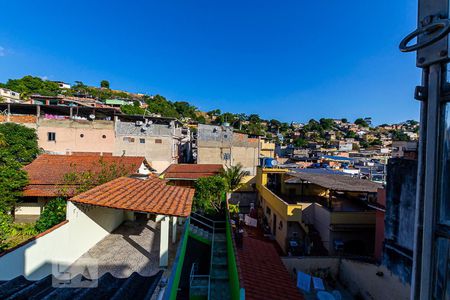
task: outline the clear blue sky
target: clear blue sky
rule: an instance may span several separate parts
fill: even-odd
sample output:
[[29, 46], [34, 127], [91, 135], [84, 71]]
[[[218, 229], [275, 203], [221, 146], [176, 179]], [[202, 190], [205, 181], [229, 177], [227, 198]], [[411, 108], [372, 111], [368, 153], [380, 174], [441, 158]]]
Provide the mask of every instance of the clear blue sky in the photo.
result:
[[30, 74], [71, 83], [78, 80], [90, 85], [98, 85], [103, 78], [109, 80], [112, 88], [151, 94], [161, 94], [172, 100], [186, 100], [203, 110], [218, 108], [223, 111], [257, 113], [266, 118], [277, 118], [283, 121], [306, 121], [311, 118], [332, 117], [353, 119], [362, 116], [372, 116], [375, 123], [396, 122], [418, 117], [418, 103], [412, 98], [414, 86], [420, 83], [420, 70], [415, 67], [415, 54], [403, 54], [398, 51], [399, 40], [416, 27], [417, 0], [341, 1], [327, 0], [305, 1], [301, 0], [279, 1], [212, 0], [186, 1], [96, 1], [30, 1], [3, 1], [0, 23], [0, 82]]

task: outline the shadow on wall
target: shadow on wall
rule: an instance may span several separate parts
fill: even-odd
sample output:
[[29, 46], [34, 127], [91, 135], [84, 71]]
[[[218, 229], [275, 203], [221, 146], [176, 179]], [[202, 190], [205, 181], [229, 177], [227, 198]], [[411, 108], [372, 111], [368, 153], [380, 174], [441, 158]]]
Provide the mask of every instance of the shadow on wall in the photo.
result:
[[292, 277], [296, 279], [296, 271], [300, 271], [309, 274], [320, 277], [328, 282], [336, 281], [340, 283], [353, 295], [360, 295], [365, 299], [384, 299], [388, 300], [393, 299], [398, 300], [409, 299], [410, 289], [410, 284], [403, 282], [400, 278], [393, 274], [384, 266], [380, 266], [366, 262], [336, 257], [284, 257], [282, 261]]

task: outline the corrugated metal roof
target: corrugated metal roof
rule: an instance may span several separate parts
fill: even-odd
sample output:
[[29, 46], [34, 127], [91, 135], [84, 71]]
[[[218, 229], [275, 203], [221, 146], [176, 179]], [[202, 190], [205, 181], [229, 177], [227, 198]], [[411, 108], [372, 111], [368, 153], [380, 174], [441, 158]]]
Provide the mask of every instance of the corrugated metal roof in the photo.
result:
[[365, 180], [348, 176], [333, 174], [317, 174], [303, 173], [292, 172], [287, 173], [293, 177], [286, 180], [285, 179], [285, 183], [300, 183], [303, 181], [307, 181], [314, 184], [321, 186], [325, 188], [337, 191], [360, 192], [367, 192], [376, 193], [378, 189], [383, 187], [382, 185], [368, 180]]
[[[151, 299], [154, 292], [161, 278], [163, 272], [162, 270], [152, 276], [146, 277], [134, 272], [127, 278], [118, 278], [114, 277], [109, 273], [104, 274], [97, 281], [93, 281], [80, 275], [76, 276], [71, 280], [72, 286], [65, 287], [61, 285], [59, 286], [54, 286], [53, 282], [59, 282], [51, 275], [36, 281], [31, 281], [26, 279], [22, 276], [20, 276], [8, 281], [0, 282], [0, 299], [119, 299], [130, 300]], [[82, 287], [76, 287], [76, 282], [83, 282]], [[89, 284], [98, 284], [98, 287], [89, 287]]]

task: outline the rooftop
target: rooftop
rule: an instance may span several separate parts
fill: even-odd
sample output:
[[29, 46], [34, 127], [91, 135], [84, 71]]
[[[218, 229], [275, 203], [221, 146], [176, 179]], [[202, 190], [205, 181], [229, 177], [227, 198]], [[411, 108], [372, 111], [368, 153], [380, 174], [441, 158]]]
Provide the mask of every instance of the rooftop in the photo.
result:
[[98, 206], [120, 209], [166, 215], [186, 217], [190, 215], [192, 207], [192, 203], [195, 190], [191, 188], [167, 185], [167, 181], [151, 176], [150, 176], [146, 179], [142, 179], [129, 177], [121, 177], [94, 188], [78, 195], [70, 199], [70, 201], [80, 203]]
[[[0, 282], [0, 299], [26, 299], [34, 297], [41, 299], [45, 298], [52, 299], [130, 299], [134, 300], [141, 299], [150, 299], [154, 292], [161, 278], [163, 271], [159, 271], [156, 275], [150, 276], [142, 276], [137, 273], [133, 273], [127, 278], [117, 278], [108, 273], [99, 278], [97, 287], [86, 288], [91, 284], [96, 283], [80, 275], [71, 280], [68, 287], [54, 286], [54, 282], [59, 281], [50, 275], [37, 281], [30, 281], [21, 276], [5, 282]], [[74, 285], [79, 282], [82, 284], [78, 287]], [[75, 284], [70, 286], [71, 282]]]
[[64, 176], [69, 173], [74, 172], [87, 172], [100, 173], [104, 169], [115, 165], [120, 168], [120, 172], [129, 175], [137, 172], [143, 163], [148, 165], [144, 157], [101, 156], [99, 155], [58, 155], [42, 154], [31, 163], [23, 168], [28, 173], [29, 183], [24, 192], [24, 196], [36, 196], [49, 197], [56, 196], [59, 191], [58, 185], [64, 184]]
[[293, 184], [298, 183], [305, 181], [336, 191], [351, 192], [361, 192], [376, 193], [379, 188], [382, 188], [382, 185], [368, 180], [365, 180], [348, 176], [333, 174], [316, 174], [300, 172], [292, 172], [288, 174], [293, 176], [284, 182]]
[[219, 164], [171, 164], [163, 173], [165, 179], [178, 179], [191, 180], [195, 180], [202, 177], [207, 177], [216, 175], [220, 174], [223, 170], [223, 165]]
[[241, 283], [245, 289], [245, 299], [252, 300], [275, 299], [294, 300], [303, 299], [303, 297], [295, 285], [293, 280], [284, 266], [276, 249], [273, 243], [266, 240], [258, 234], [256, 229], [246, 227], [243, 239], [243, 244], [242, 248], [237, 248], [237, 259], [239, 272], [241, 279]]

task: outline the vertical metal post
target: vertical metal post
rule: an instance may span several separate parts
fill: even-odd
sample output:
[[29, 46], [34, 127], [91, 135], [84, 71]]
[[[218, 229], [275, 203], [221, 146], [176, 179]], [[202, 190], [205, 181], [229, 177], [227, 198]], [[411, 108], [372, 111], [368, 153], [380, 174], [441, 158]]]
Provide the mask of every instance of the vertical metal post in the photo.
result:
[[437, 174], [438, 166], [438, 151], [440, 143], [439, 135], [440, 114], [441, 109], [440, 104], [442, 82], [445, 77], [446, 66], [439, 64], [430, 65], [429, 74], [427, 108], [426, 148], [425, 158], [426, 162], [424, 169], [425, 180], [424, 187], [423, 224], [422, 255], [421, 264], [420, 299], [429, 299], [432, 292], [431, 286], [432, 278], [432, 263], [434, 255], [434, 231], [436, 212], [438, 197], [438, 178]]
[[[423, 166], [425, 162], [426, 144], [426, 136], [427, 124], [426, 120], [427, 112], [427, 103], [422, 100], [420, 111], [419, 145], [418, 150], [418, 168], [416, 190], [415, 222], [414, 235], [413, 261], [411, 285], [411, 300], [417, 299], [420, 293], [420, 287], [421, 277], [420, 275], [422, 247], [423, 229], [423, 192], [424, 188], [423, 171]], [[422, 86], [428, 86], [428, 76], [429, 74], [428, 69], [424, 69], [422, 73]]]

